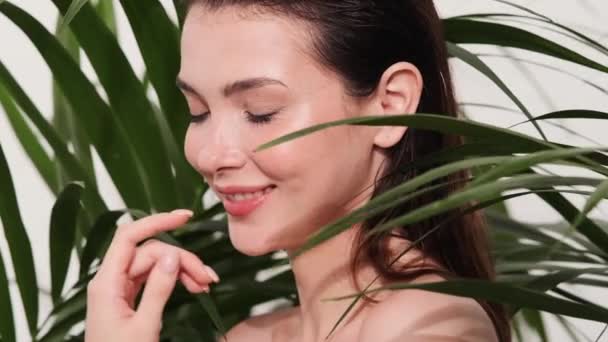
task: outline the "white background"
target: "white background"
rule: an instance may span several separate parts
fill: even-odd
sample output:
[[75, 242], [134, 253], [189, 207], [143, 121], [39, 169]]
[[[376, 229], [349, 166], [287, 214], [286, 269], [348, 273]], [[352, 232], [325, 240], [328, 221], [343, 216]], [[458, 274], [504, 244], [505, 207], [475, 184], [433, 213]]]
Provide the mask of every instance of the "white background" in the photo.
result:
[[[528, 64], [517, 64], [504, 58], [488, 57], [484, 59], [513, 90], [535, 115], [563, 109], [581, 108], [608, 111], [608, 95], [587, 86], [575, 78]], [[31, 238], [39, 285], [45, 291], [49, 289], [48, 227], [54, 198], [45, 186], [14, 136], [4, 113], [0, 108], [0, 142], [8, 160], [15, 183], [21, 215]], [[52, 112], [51, 97], [51, 76], [48, 68], [27, 38], [6, 17], [0, 16], [0, 60], [5, 64], [45, 116], [50, 117]], [[583, 32], [608, 46], [608, 0], [551, 0], [521, 1], [516, 2], [547, 15], [553, 19]], [[491, 82], [460, 62], [453, 62], [458, 100], [465, 103], [484, 103], [516, 108]], [[563, 120], [559, 123], [585, 136], [578, 137], [547, 124], [542, 125], [551, 140], [575, 145], [590, 146], [592, 141], [608, 146], [608, 126], [605, 121], [587, 120]], [[563, 69], [608, 89], [608, 75], [553, 59], [509, 49], [501, 50], [485, 47], [474, 47], [474, 51], [492, 54], [511, 54]], [[515, 12], [510, 8], [490, 0], [463, 1], [459, 0], [438, 0], [437, 5], [443, 17], [475, 12]], [[516, 218], [530, 222], [556, 221], [557, 217], [553, 210], [532, 197], [527, 197], [508, 202], [509, 207]], [[56, 9], [49, 0], [11, 0], [38, 19], [48, 30], [53, 30], [57, 16]], [[142, 75], [143, 64], [124, 14], [118, 5], [119, 30], [122, 44], [138, 75]], [[466, 106], [467, 113], [478, 120], [505, 127], [523, 120], [521, 116], [502, 111]], [[125, 207], [104, 172], [100, 177], [100, 189], [110, 208], [116, 209]], [[13, 304], [18, 326], [18, 341], [28, 341], [28, 335], [17, 287], [12, 285]], [[608, 66], [608, 58], [550, 32], [536, 30], [545, 36], [557, 40]], [[579, 287], [574, 290], [597, 303], [608, 306], [608, 291]], [[579, 320], [571, 320], [588, 336], [595, 340], [602, 328], [601, 324]], [[550, 324], [549, 335], [552, 341], [568, 341], [567, 337], [551, 316], [546, 316]], [[10, 258], [2, 230], [0, 230], [0, 251], [7, 265], [10, 279], [14, 279]], [[46, 317], [50, 309], [50, 300], [43, 295], [41, 301], [40, 322]], [[592, 216], [608, 220], [608, 209], [605, 205], [592, 212]], [[531, 125], [521, 126], [520, 131], [538, 137]], [[83, 68], [87, 74], [94, 77], [86, 60]], [[73, 283], [74, 267], [69, 274], [68, 284]], [[584, 202], [582, 198], [570, 197], [578, 205]], [[170, 1], [162, 1], [173, 15]], [[608, 336], [604, 336], [600, 341], [608, 341]]]

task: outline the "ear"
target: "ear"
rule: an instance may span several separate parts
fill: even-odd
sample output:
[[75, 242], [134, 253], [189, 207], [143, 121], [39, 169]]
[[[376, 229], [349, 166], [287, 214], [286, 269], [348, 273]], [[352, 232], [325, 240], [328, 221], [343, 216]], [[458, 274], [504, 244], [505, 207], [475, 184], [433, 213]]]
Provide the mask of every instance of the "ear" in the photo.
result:
[[[381, 114], [386, 115], [400, 115], [416, 113], [422, 92], [423, 82], [422, 75], [416, 66], [407, 62], [398, 62], [389, 67], [383, 74], [377, 87], [375, 96], [377, 101], [374, 101], [381, 106]], [[398, 143], [406, 132], [408, 128], [404, 126], [381, 126], [374, 137], [374, 144], [383, 148], [388, 148]]]

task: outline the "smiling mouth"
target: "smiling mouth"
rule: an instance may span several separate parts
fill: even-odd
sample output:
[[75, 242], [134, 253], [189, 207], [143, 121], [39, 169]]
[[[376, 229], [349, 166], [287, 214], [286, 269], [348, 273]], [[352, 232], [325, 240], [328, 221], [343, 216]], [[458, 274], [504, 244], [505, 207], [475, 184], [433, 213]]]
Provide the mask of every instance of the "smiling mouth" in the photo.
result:
[[268, 193], [273, 190], [277, 186], [271, 185], [264, 189], [253, 192], [245, 193], [222, 194], [225, 199], [234, 202], [239, 202], [248, 201], [260, 198]]
[[276, 187], [274, 185], [255, 192], [242, 194], [238, 193], [234, 194], [222, 194], [223, 203], [224, 207], [229, 214], [233, 216], [246, 216], [262, 205]]

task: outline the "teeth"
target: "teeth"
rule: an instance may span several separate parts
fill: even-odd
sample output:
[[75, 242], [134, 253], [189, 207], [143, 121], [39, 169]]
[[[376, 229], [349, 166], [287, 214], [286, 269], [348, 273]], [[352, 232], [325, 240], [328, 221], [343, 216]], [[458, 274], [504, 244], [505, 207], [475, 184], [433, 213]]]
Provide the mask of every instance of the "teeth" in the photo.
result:
[[272, 190], [272, 187], [265, 188], [267, 189], [249, 193], [247, 193], [225, 194], [225, 196], [228, 200], [233, 201], [242, 201], [260, 197], [269, 192]]

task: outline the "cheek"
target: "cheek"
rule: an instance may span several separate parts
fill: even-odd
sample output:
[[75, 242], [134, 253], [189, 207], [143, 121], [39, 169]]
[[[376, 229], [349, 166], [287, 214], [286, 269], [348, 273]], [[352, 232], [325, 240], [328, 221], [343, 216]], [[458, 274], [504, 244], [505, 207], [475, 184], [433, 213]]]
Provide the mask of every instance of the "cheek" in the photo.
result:
[[307, 188], [319, 195], [313, 195], [316, 201], [324, 202], [321, 208], [325, 207], [331, 209], [325, 214], [345, 214], [341, 211], [350, 205], [352, 200], [366, 187], [370, 185], [370, 179], [373, 179], [373, 168], [371, 162], [371, 153], [359, 126], [340, 126], [331, 129], [325, 138], [319, 140], [317, 144], [308, 148], [311, 157], [307, 169]]
[[[269, 178], [279, 182], [296, 180], [298, 175], [305, 167], [307, 162], [305, 145], [301, 141], [295, 140], [278, 145], [265, 150], [257, 152], [253, 152], [251, 159], [262, 172]], [[263, 141], [254, 143], [254, 148], [273, 139], [268, 139]]]
[[[348, 127], [344, 126], [331, 128], [276, 146], [266, 151], [255, 159], [260, 169], [269, 177], [279, 183], [281, 196], [288, 196], [284, 199], [298, 210], [292, 211], [315, 215], [322, 208], [328, 205], [333, 208], [347, 196], [352, 194], [354, 190], [351, 183], [356, 181], [353, 175], [360, 164], [355, 158], [359, 157], [358, 152], [350, 149], [356, 147], [349, 143]], [[306, 221], [310, 223], [312, 218], [307, 217]]]
[[[285, 190], [294, 191], [296, 201], [300, 199], [297, 195], [320, 191], [325, 192], [334, 185], [339, 185], [345, 176], [348, 177], [349, 173], [355, 172], [355, 168], [361, 164], [359, 160], [362, 156], [361, 143], [365, 138], [361, 136], [361, 126], [351, 126], [344, 125], [328, 128], [300, 137], [253, 154], [252, 159], [260, 170], [270, 178], [277, 181], [282, 182]], [[342, 119], [346, 116], [341, 107], [331, 102], [322, 103], [314, 102], [309, 102], [289, 113], [289, 120], [284, 117], [275, 125], [271, 125], [264, 134], [253, 137], [252, 145], [257, 146], [289, 133], [324, 122]], [[333, 113], [330, 117], [327, 113]]]

